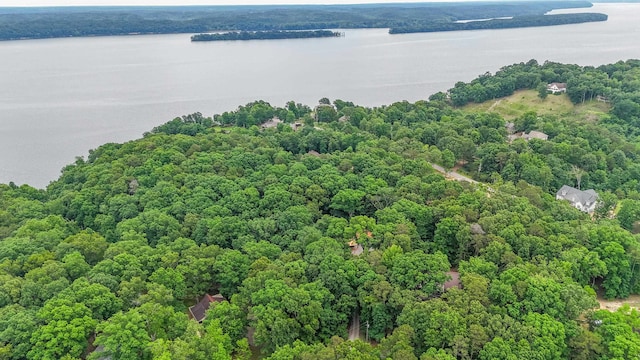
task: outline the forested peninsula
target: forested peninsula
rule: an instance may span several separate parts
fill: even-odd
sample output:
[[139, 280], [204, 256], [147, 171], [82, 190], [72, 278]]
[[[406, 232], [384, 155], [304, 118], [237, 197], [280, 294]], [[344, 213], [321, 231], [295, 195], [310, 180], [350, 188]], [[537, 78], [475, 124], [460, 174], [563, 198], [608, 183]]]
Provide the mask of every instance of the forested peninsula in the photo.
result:
[[331, 37], [340, 37], [344, 35], [343, 33], [326, 30], [314, 30], [312, 31], [247, 31], [237, 32], [215, 33], [199, 34], [191, 36], [191, 41], [195, 42], [202, 41], [226, 41], [249, 40], [263, 40], [286, 39], [322, 38]]
[[458, 31], [465, 30], [500, 29], [560, 25], [575, 24], [589, 22], [605, 21], [609, 18], [606, 14], [592, 13], [578, 13], [576, 14], [534, 15], [526, 16], [521, 16], [505, 19], [493, 19], [477, 21], [461, 22], [433, 22], [416, 25], [400, 26], [392, 28], [388, 31], [392, 34], [424, 32]]
[[[443, 360], [466, 359], [637, 359], [640, 355], [640, 320], [637, 295], [640, 291], [640, 60], [632, 60], [596, 67], [532, 61], [511, 65], [415, 103], [401, 102], [375, 108], [324, 98], [312, 107], [292, 101], [280, 108], [259, 100], [211, 117], [196, 113], [177, 118], [128, 143], [103, 145], [63, 169], [60, 177], [43, 190], [13, 183], [0, 185], [0, 359], [286, 359]], [[579, 209], [558, 190], [595, 194], [598, 202], [592, 210]], [[606, 300], [629, 297], [634, 307]]]
[[[487, 2], [337, 5], [253, 6], [184, 6], [162, 7], [52, 7], [30, 8], [0, 8], [0, 40], [143, 34], [203, 33], [224, 31], [245, 32], [367, 28], [389, 28], [391, 33], [426, 31], [445, 31], [453, 29], [497, 28], [529, 26], [543, 26], [590, 21], [603, 21], [602, 14], [571, 14], [551, 17], [543, 15], [554, 9], [587, 8], [593, 5], [588, 1], [512, 1], [508, 2]], [[511, 21], [472, 22], [462, 26], [456, 21], [464, 20], [504, 18], [513, 17]]]

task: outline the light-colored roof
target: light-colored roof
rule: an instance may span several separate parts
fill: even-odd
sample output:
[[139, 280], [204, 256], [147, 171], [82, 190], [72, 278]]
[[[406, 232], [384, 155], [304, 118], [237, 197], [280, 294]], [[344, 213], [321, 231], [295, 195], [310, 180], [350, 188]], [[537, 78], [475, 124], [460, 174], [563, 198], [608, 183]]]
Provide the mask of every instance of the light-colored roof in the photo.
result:
[[528, 138], [535, 138], [539, 139], [546, 140], [548, 139], [548, 135], [542, 132], [536, 131], [530, 131], [527, 135]]
[[282, 119], [281, 121], [278, 117], [275, 117], [270, 120], [262, 124], [261, 126], [263, 129], [266, 128], [272, 128], [277, 127], [278, 124], [282, 123]]
[[589, 206], [598, 200], [598, 194], [592, 189], [582, 191], [566, 185], [563, 185], [558, 191], [556, 195], [559, 198], [567, 200], [574, 204], [578, 203]]
[[357, 256], [361, 255], [362, 254], [364, 250], [362, 245], [358, 244], [358, 245], [354, 247], [353, 246], [351, 251], [352, 255]]
[[537, 139], [546, 140], [548, 139], [548, 135], [542, 132], [537, 131], [533, 130], [535, 131], [531, 131], [528, 133], [520, 132], [513, 134], [508, 135], [507, 137], [510, 142], [521, 138], [527, 141], [534, 138]]

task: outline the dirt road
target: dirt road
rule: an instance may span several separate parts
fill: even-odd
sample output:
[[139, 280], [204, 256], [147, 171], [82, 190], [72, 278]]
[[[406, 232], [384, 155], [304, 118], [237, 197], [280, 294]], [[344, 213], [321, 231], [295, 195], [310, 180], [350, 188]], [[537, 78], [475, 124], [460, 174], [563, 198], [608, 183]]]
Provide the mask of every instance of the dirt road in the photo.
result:
[[454, 171], [446, 172], [444, 168], [441, 166], [435, 164], [431, 164], [432, 168], [439, 172], [443, 174], [448, 178], [458, 181], [465, 181], [474, 184], [478, 184], [478, 182], [466, 176], [460, 174]]
[[355, 340], [360, 338], [360, 320], [359, 313], [355, 313], [352, 318], [351, 322], [349, 326], [349, 340], [351, 341], [355, 341]]

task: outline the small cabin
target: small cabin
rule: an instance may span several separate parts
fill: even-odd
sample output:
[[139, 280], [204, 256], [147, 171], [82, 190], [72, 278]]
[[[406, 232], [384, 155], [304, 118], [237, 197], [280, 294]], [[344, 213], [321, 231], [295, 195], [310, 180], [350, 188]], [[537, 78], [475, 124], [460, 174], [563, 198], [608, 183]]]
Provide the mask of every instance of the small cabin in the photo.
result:
[[196, 305], [189, 307], [189, 316], [200, 323], [204, 320], [206, 316], [206, 311], [210, 308], [211, 303], [215, 303], [227, 300], [220, 294], [213, 295], [205, 294], [202, 300], [197, 303]]
[[549, 91], [554, 94], [561, 93], [565, 93], [567, 89], [567, 84], [565, 83], [558, 83], [554, 82], [547, 85], [547, 91]]
[[517, 139], [523, 139], [526, 141], [532, 140], [530, 139], [548, 140], [548, 135], [544, 133], [537, 131], [530, 131], [529, 133], [521, 132], [520, 132], [513, 134], [507, 136], [510, 143]]
[[349, 246], [351, 249], [351, 254], [355, 256], [358, 256], [362, 254], [364, 249], [363, 249], [362, 245], [359, 244], [355, 241], [357, 240], [352, 240], [349, 242]]
[[275, 117], [270, 120], [264, 123], [259, 126], [263, 129], [277, 128], [278, 124], [282, 123], [282, 119], [281, 121], [278, 117]]

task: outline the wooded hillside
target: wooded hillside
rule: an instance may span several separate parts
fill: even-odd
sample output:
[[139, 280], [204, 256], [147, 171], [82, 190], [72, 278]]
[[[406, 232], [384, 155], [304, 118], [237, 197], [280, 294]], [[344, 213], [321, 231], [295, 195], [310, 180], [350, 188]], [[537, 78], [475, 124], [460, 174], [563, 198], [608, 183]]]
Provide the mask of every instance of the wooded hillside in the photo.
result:
[[[633, 359], [640, 356], [639, 312], [624, 306], [616, 312], [597, 310], [596, 292], [607, 298], [623, 298], [640, 291], [640, 245], [635, 232], [640, 215], [637, 121], [640, 114], [640, 61], [621, 62], [596, 68], [532, 61], [507, 67], [419, 103], [402, 102], [378, 108], [364, 108], [347, 101], [323, 99], [314, 109], [291, 101], [280, 109], [260, 100], [210, 118], [196, 112], [157, 127], [140, 139], [123, 144], [105, 144], [62, 170], [62, 175], [43, 191], [26, 186], [0, 185], [0, 359], [250, 359], [252, 352], [268, 359]], [[567, 96], [579, 103], [602, 95], [611, 100], [612, 111], [595, 120], [526, 113], [514, 120], [515, 131], [545, 131], [549, 139], [508, 140], [506, 122], [499, 114], [467, 112], [453, 106], [538, 86], [549, 82], [567, 82]], [[554, 197], [561, 185], [579, 186], [596, 190], [602, 201], [593, 215], [585, 213]], [[188, 308], [207, 295], [221, 294], [227, 300], [212, 304], [202, 325], [188, 318]], [[432, 168], [432, 162], [468, 175], [483, 183], [450, 181]], [[347, 341], [349, 323], [358, 313], [361, 326], [360, 340]], [[444, 285], [454, 273], [459, 274], [461, 286]], [[349, 242], [362, 245], [362, 254], [353, 256]]]

